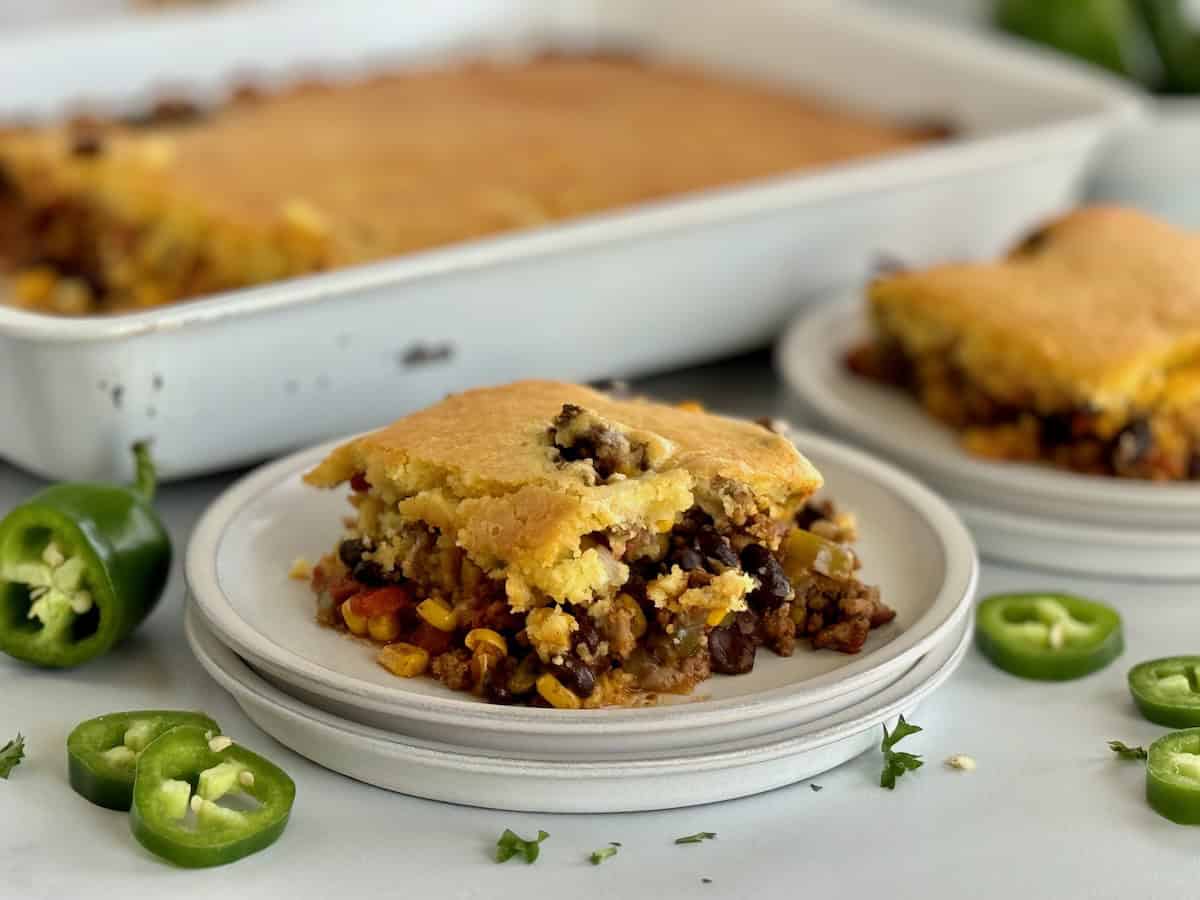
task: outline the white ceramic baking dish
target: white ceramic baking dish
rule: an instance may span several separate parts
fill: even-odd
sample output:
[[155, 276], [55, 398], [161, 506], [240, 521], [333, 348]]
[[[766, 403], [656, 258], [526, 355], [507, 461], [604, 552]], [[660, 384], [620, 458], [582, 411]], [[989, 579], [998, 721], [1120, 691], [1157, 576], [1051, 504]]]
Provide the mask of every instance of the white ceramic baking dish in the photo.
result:
[[1102, 77], [986, 37], [969, 35], [838, 0], [784, 3], [779, 0], [458, 0], [418, 5], [351, 2], [267, 4], [0, 41], [0, 117], [61, 112], [82, 99], [131, 106], [167, 85], [183, 85], [213, 100], [247, 69], [279, 79], [314, 68], [337, 75], [407, 61], [567, 47], [621, 47], [751, 75], [889, 117], [949, 120], [963, 131], [960, 139], [876, 160], [760, 182], [127, 316], [65, 320], [0, 308], [0, 456], [50, 477], [111, 477], [127, 472], [127, 447], [134, 438], [152, 437], [163, 476], [178, 477], [237, 465], [330, 435], [361, 430], [466, 386], [533, 375], [583, 379], [641, 373], [765, 344], [807, 296], [860, 277], [882, 253], [914, 262], [995, 254], [1020, 230], [1073, 202], [1097, 145], [1140, 110], [1132, 95]]

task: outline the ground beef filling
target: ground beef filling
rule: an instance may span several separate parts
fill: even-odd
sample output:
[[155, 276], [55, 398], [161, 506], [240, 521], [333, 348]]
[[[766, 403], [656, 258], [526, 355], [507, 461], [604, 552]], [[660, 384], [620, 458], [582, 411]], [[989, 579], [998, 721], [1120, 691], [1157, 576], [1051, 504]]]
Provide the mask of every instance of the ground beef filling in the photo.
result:
[[1155, 480], [1200, 480], [1200, 411], [1131, 417], [1115, 434], [1106, 433], [1100, 415], [1089, 409], [1064, 410], [1043, 415], [998, 401], [976, 385], [962, 371], [940, 356], [913, 360], [895, 343], [885, 340], [861, 345], [847, 354], [846, 365], [857, 374], [912, 392], [931, 415], [961, 431], [965, 448], [980, 456], [1017, 461], [1046, 461], [1060, 467], [1086, 473]]
[[[879, 600], [878, 590], [859, 583], [847, 565], [833, 577], [815, 571], [791, 578], [781, 560], [782, 548], [770, 549], [743, 532], [722, 533], [698, 506], [686, 514], [668, 535], [638, 532], [589, 535], [588, 542], [607, 545], [613, 555], [629, 565], [632, 574], [617, 596], [592, 608], [558, 604], [525, 614], [510, 610], [502, 582], [484, 575], [424, 525], [403, 537], [404, 556], [382, 553], [369, 539], [349, 537], [313, 571], [313, 588], [322, 596], [321, 613], [328, 624], [353, 630], [343, 607], [360, 595], [369, 613], [373, 591], [401, 598], [383, 643], [415, 646], [428, 655], [426, 671], [452, 689], [472, 692], [492, 702], [549, 705], [538, 683], [548, 673], [583, 706], [629, 705], [659, 693], [687, 693], [713, 673], [738, 674], [751, 671], [760, 646], [790, 657], [798, 639], [807, 638], [813, 647], [852, 653], [860, 651], [870, 630], [891, 620], [895, 614]], [[746, 607], [712, 623], [710, 611], [662, 604], [662, 585], [669, 582], [677, 592], [707, 588], [730, 573], [754, 578], [755, 588], [745, 597]], [[854, 537], [852, 521], [826, 504], [810, 504], [797, 515], [795, 525], [824, 541], [849, 543]], [[417, 607], [430, 596], [453, 611], [453, 624], [447, 629], [427, 621]], [[479, 628], [502, 636], [506, 650], [467, 637]], [[561, 626], [563, 644], [548, 651], [545, 633]]]

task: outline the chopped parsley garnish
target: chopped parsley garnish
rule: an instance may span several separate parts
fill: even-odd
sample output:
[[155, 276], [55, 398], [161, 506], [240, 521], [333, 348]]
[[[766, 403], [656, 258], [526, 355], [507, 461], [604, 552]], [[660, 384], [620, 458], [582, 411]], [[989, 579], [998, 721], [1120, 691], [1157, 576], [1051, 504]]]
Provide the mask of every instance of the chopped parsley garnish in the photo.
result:
[[823, 786], [819, 784], [814, 783], [810, 783], [810, 789], [814, 792], [818, 792], [823, 790]]
[[12, 771], [24, 759], [25, 742], [24, 738], [19, 732], [14, 739], [7, 742], [0, 750], [0, 778], [7, 779]]
[[593, 851], [590, 855], [590, 862], [594, 865], [600, 865], [602, 862], [618, 853], [618, 848], [622, 845], [618, 842], [610, 842], [610, 846]]
[[890, 734], [885, 724], [883, 728], [884, 736], [880, 746], [884, 756], [884, 764], [880, 780], [880, 786], [890, 790], [895, 789], [896, 779], [906, 772], [918, 769], [924, 764], [920, 755], [892, 750], [893, 746], [905, 737], [922, 731], [922, 727], [906, 722], [902, 714], [894, 730]]
[[1141, 746], [1131, 747], [1118, 740], [1113, 740], [1108, 742], [1109, 747], [1120, 759], [1127, 760], [1146, 760], [1148, 756], [1147, 750]]
[[550, 836], [547, 832], [539, 830], [535, 840], [525, 840], [509, 829], [506, 829], [497, 841], [496, 860], [500, 864], [518, 855], [522, 856], [527, 864], [532, 864], [538, 858], [540, 850], [540, 843]]
[[678, 845], [689, 844], [699, 844], [706, 840], [716, 839], [717, 835], [715, 832], [698, 832], [698, 833], [682, 837], [675, 839], [674, 843]]
[[704, 884], [710, 884], [712, 883], [712, 879], [708, 877], [701, 877], [700, 881]]

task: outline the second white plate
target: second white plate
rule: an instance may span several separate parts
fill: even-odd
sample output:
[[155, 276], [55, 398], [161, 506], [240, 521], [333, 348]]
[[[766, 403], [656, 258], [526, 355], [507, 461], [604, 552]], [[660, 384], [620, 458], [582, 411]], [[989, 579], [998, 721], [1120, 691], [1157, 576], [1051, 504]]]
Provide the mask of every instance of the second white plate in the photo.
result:
[[637, 811], [691, 806], [751, 795], [820, 774], [878, 745], [881, 724], [891, 725], [899, 714], [910, 714], [955, 671], [969, 647], [973, 631], [970, 615], [901, 679], [869, 700], [819, 722], [756, 738], [724, 742], [706, 750], [680, 754], [657, 753], [630, 760], [551, 762], [479, 752], [407, 738], [347, 720], [307, 705], [263, 681], [189, 610], [184, 630], [199, 662], [259, 727], [290, 748], [325, 767], [379, 787], [434, 800], [522, 811], [589, 813]]
[[868, 336], [864, 298], [856, 291], [796, 317], [777, 349], [777, 365], [786, 381], [810, 409], [836, 430], [895, 459], [950, 496], [961, 498], [981, 507], [998, 508], [1025, 515], [1114, 527], [1186, 530], [1200, 532], [1200, 484], [1161, 484], [1078, 474], [1037, 465], [989, 462], [968, 455], [958, 444], [951, 429], [933, 420], [907, 394], [854, 375], [843, 366], [844, 352]]
[[955, 628], [968, 613], [978, 570], [973, 544], [962, 523], [945, 503], [905, 474], [861, 452], [809, 433], [797, 432], [794, 439], [825, 475], [829, 493], [859, 516], [864, 580], [880, 585], [898, 620], [874, 632], [863, 652], [855, 656], [801, 649], [790, 659], [763, 652], [751, 673], [735, 677], [717, 676], [702, 684], [694, 697], [645, 709], [607, 709], [576, 712], [488, 705], [428, 678], [399, 679], [377, 666], [373, 647], [315, 623], [309, 586], [286, 578], [290, 562], [298, 554], [314, 558], [335, 544], [346, 499], [338, 492], [318, 492], [302, 485], [299, 475], [327, 453], [329, 446], [302, 452], [249, 475], [219, 498], [200, 520], [187, 552], [186, 573], [194, 601], [218, 637], [287, 692], [334, 713], [409, 735], [462, 745], [521, 753], [552, 744], [563, 752], [622, 753], [655, 749], [679, 750], [772, 731], [808, 720], [853, 703], [899, 678]]

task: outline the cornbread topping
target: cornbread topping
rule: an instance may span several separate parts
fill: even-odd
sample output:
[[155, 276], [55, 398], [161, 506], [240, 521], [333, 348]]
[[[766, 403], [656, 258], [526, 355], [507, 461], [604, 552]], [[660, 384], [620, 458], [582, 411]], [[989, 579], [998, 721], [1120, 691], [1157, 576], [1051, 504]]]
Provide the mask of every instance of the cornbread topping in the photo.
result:
[[1096, 206], [1072, 213], [1038, 231], [998, 263], [941, 266], [920, 272], [899, 272], [876, 280], [869, 291], [875, 339], [852, 352], [847, 362], [855, 372], [909, 389], [932, 415], [958, 429], [969, 452], [997, 459], [1043, 461], [1082, 472], [1159, 480], [1200, 479], [1200, 237], [1131, 210]]
[[380, 663], [401, 676], [429, 673], [454, 689], [470, 690], [490, 700], [572, 708], [646, 703], [660, 692], [686, 693], [712, 673], [749, 672], [759, 645], [790, 656], [799, 636], [815, 646], [857, 653], [871, 629], [895, 616], [873, 589], [857, 581], [853, 518], [812, 500], [822, 478], [786, 439], [759, 425], [643, 401], [619, 401], [587, 388], [554, 382], [524, 382], [504, 387], [466, 392], [340, 447], [305, 477], [311, 485], [328, 488], [350, 482], [356, 515], [338, 546], [313, 569], [320, 620], [381, 642]]
[[[391, 74], [348, 84], [304, 85], [271, 95], [245, 90], [221, 107], [206, 113], [183, 101], [164, 101], [145, 121], [87, 122], [47, 128], [0, 128], [0, 262], [16, 273], [11, 301], [24, 308], [67, 315], [127, 311], [453, 243], [670, 196], [868, 156], [917, 144], [934, 136], [928, 129], [895, 127], [830, 108], [793, 94], [680, 66], [615, 57], [550, 56], [519, 63], [483, 63]], [[728, 140], [739, 133], [753, 135], [753, 141]]]

